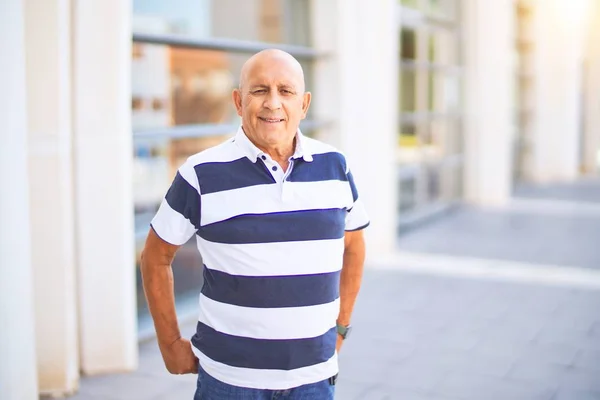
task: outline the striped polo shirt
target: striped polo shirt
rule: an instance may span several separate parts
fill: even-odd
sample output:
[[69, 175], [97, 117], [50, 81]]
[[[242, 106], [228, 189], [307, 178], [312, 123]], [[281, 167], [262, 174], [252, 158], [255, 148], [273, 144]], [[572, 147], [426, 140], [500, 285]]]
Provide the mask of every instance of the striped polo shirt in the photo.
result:
[[261, 389], [283, 390], [327, 379], [338, 372], [335, 323], [339, 312], [339, 284], [344, 252], [344, 232], [365, 228], [369, 223], [344, 155], [330, 146], [297, 133], [296, 148], [286, 171], [251, 142], [240, 128], [235, 137], [190, 157], [179, 169], [151, 225], [159, 237], [173, 245], [182, 245], [195, 235], [197, 246], [203, 260], [204, 283], [200, 293], [197, 330], [191, 341], [202, 368], [211, 376], [230, 385]]

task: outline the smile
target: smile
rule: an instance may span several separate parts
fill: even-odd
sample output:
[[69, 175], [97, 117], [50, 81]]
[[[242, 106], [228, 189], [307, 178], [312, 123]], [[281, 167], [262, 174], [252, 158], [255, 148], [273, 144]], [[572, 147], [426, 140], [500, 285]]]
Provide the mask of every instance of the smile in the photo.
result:
[[267, 118], [259, 117], [260, 120], [267, 123], [277, 123], [285, 121], [283, 120], [285, 119], [277, 118]]

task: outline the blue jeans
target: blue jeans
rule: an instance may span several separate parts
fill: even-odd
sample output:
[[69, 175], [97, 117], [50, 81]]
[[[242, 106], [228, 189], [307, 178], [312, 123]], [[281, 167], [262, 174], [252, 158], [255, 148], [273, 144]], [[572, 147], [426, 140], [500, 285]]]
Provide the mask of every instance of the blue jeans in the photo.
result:
[[203, 369], [199, 367], [197, 389], [193, 400], [274, 400], [278, 399], [285, 400], [334, 400], [334, 385], [330, 383], [328, 379], [312, 384], [305, 385], [286, 390], [268, 390], [247, 388], [229, 385], [218, 380], [206, 373]]

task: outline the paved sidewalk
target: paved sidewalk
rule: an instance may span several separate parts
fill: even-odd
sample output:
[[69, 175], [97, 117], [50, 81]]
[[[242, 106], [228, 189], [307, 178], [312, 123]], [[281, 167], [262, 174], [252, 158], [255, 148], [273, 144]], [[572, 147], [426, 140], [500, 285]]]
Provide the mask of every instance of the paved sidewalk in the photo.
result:
[[[355, 311], [353, 336], [342, 349], [340, 360], [341, 373], [336, 400], [446, 399], [508, 399], [581, 400], [600, 399], [600, 291], [573, 288], [422, 275], [390, 270], [369, 269], [365, 276], [364, 285]], [[83, 379], [80, 393], [71, 399], [110, 400], [152, 400], [191, 399], [194, 387], [194, 376], [170, 376], [164, 369], [155, 342], [149, 342], [141, 345], [140, 368], [136, 373]], [[190, 335], [194, 325], [186, 325], [183, 330]]]

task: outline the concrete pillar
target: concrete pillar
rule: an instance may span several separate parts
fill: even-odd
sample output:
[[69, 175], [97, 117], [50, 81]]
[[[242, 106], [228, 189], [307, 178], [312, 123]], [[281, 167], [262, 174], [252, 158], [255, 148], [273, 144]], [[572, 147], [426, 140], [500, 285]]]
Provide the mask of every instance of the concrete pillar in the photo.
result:
[[464, 0], [462, 4], [464, 56], [464, 91], [465, 107], [464, 111], [465, 155], [464, 183], [466, 200], [477, 204], [498, 205], [504, 204], [510, 197], [512, 189], [512, 144], [514, 136], [513, 115], [513, 86], [516, 72], [513, 65], [514, 31], [514, 7], [511, 1]]
[[588, 22], [586, 54], [586, 64], [584, 82], [584, 117], [584, 130], [585, 134], [584, 141], [583, 157], [584, 171], [589, 174], [600, 175], [600, 62], [600, 1], [591, 2], [590, 18]]
[[0, 185], [3, 194], [0, 198], [0, 360], [0, 398], [7, 400], [34, 400], [38, 398], [33, 290], [33, 280], [31, 262], [28, 167], [27, 162], [27, 134], [24, 21], [23, 1], [18, 0], [0, 1], [0, 63], [2, 70], [0, 77], [0, 85], [2, 92], [0, 100]]
[[382, 0], [369, 4], [356, 0], [313, 0], [311, 5], [314, 31], [313, 43], [317, 49], [329, 53], [333, 56], [317, 62], [315, 68], [315, 89], [314, 108], [316, 118], [336, 122], [328, 129], [323, 129], [320, 138], [340, 148], [347, 156], [363, 200], [371, 219], [371, 225], [366, 232], [368, 255], [374, 256], [392, 252], [395, 246], [397, 221], [397, 187], [395, 155], [397, 146], [398, 116], [398, 97], [399, 45], [398, 6], [396, 0]]
[[133, 370], [137, 364], [137, 333], [133, 204], [130, 64], [131, 60], [130, 2], [118, 0], [74, 0], [74, 70], [75, 196], [77, 204], [76, 226], [78, 271], [81, 369], [88, 374]]
[[535, 76], [532, 151], [530, 179], [537, 182], [568, 181], [576, 178], [579, 174], [581, 159], [582, 124], [581, 117], [582, 107], [581, 100], [583, 56], [583, 32], [584, 10], [580, 5], [585, 3], [581, 0], [574, 1], [556, 0], [536, 0], [535, 5], [533, 23], [535, 46], [533, 52], [533, 71]]
[[69, 0], [48, 0], [43, 2], [35, 1], [26, 1], [25, 13], [26, 17], [27, 100], [29, 136], [29, 177], [31, 196], [30, 206], [32, 250], [31, 254], [35, 281], [36, 332], [38, 375], [40, 392], [57, 395], [75, 392], [79, 377], [77, 316], [75, 274], [74, 213], [72, 170], [71, 89], [71, 17]]

